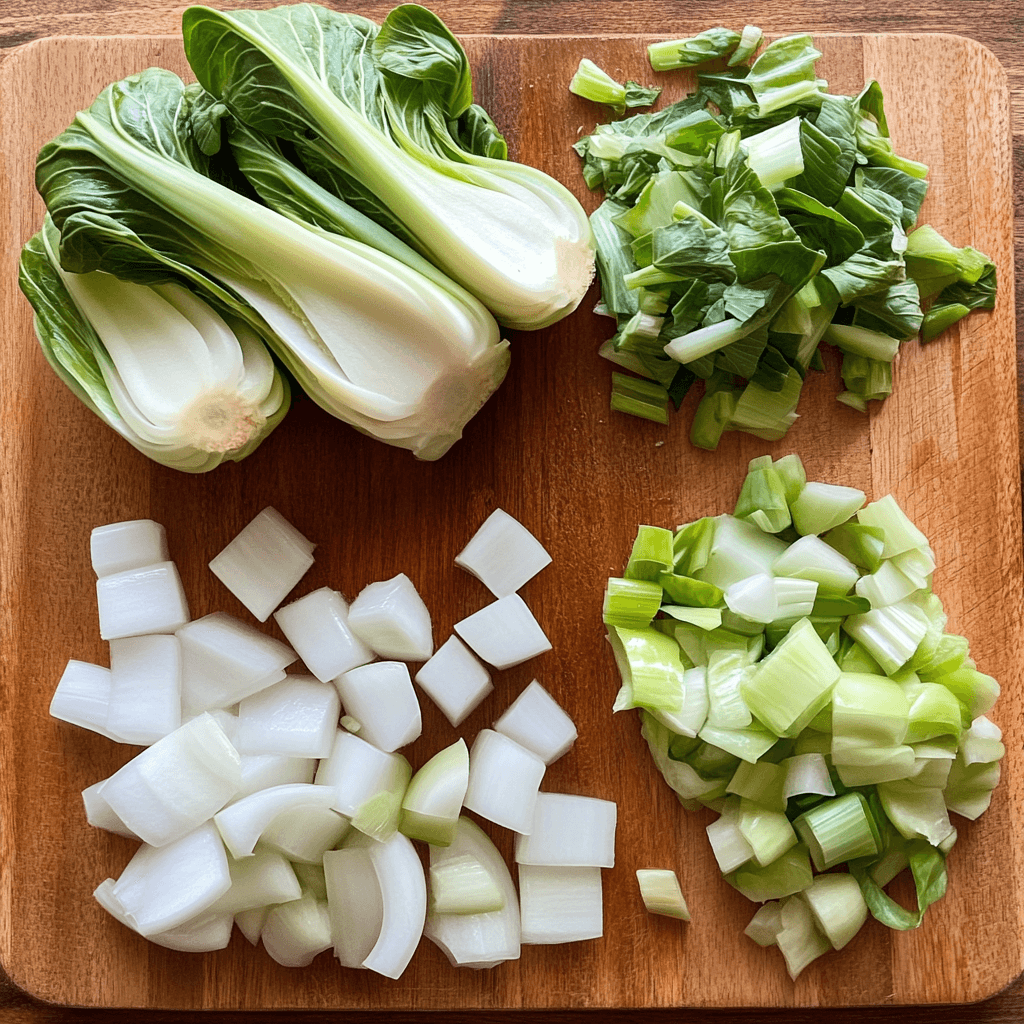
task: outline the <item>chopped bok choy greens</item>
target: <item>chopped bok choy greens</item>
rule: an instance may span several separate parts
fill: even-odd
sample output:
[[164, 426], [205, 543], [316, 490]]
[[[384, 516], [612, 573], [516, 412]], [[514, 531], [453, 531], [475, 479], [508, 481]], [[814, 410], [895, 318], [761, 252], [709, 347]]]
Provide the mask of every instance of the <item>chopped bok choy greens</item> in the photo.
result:
[[506, 144], [484, 111], [472, 103], [472, 82], [467, 58], [460, 44], [436, 15], [412, 3], [394, 8], [382, 24], [312, 4], [295, 4], [267, 10], [221, 12], [197, 5], [183, 12], [183, 35], [187, 59], [203, 87], [244, 125], [290, 144], [314, 180], [378, 220], [479, 299], [506, 328], [537, 329], [557, 321], [577, 307], [592, 280], [594, 259], [590, 226], [583, 208], [565, 187], [539, 170], [506, 159]]
[[[69, 661], [49, 706], [52, 717], [145, 749], [81, 794], [88, 823], [142, 843], [118, 878], [106, 878], [94, 891], [98, 904], [126, 927], [167, 948], [201, 953], [227, 946], [235, 925], [282, 966], [303, 967], [331, 947], [340, 964], [398, 979], [425, 934], [458, 966], [489, 967], [519, 956], [521, 943], [573, 941], [596, 937], [603, 931], [601, 868], [614, 866], [616, 804], [592, 797], [538, 791], [548, 764], [567, 752], [577, 733], [572, 721], [536, 680], [469, 746], [461, 737], [414, 769], [400, 750], [420, 734], [421, 706], [406, 661], [429, 657], [433, 647], [431, 616], [407, 576], [367, 586], [350, 608], [338, 592], [323, 586], [281, 608], [278, 621], [318, 673], [286, 672], [299, 658], [296, 649], [224, 611], [189, 620], [187, 607], [166, 598], [167, 579], [184, 598], [162, 527], [146, 519], [96, 528], [90, 540], [99, 593], [120, 583], [130, 591], [130, 608], [114, 608], [111, 668]], [[228, 546], [239, 578], [250, 582], [260, 566], [254, 617], [264, 622], [297, 581], [288, 547], [304, 572], [313, 544], [273, 509], [267, 509]], [[489, 675], [453, 636], [430, 661], [454, 644], [484, 675], [483, 691], [457, 655], [435, 663], [437, 677], [464, 676], [440, 688], [439, 710], [454, 720], [491, 690]], [[551, 560], [535, 537], [510, 515], [497, 509], [464, 552], [492, 555], [493, 523], [532, 558], [498, 581], [521, 584]], [[516, 857], [527, 893], [521, 902], [504, 859], [488, 836], [462, 813], [467, 808], [514, 829]], [[983, 757], [993, 738], [979, 731], [973, 749]], [[429, 843], [429, 877], [413, 842]], [[494, 559], [472, 557], [459, 567], [493, 567]]]
[[[153, 68], [113, 84], [38, 156], [36, 182], [60, 235], [58, 255], [66, 277], [100, 271], [141, 284], [169, 288], [168, 281], [180, 281], [262, 337], [300, 386], [324, 409], [363, 432], [431, 460], [439, 457], [460, 437], [463, 427], [500, 383], [509, 363], [508, 349], [493, 318], [474, 296], [436, 271], [399, 259], [407, 247], [379, 242], [386, 232], [353, 213], [347, 234], [307, 225], [267, 208], [223, 182], [232, 180], [229, 161], [203, 151], [217, 150], [210, 97], [197, 85], [186, 86], [171, 72]], [[190, 417], [197, 386], [180, 386], [183, 404]], [[174, 393], [152, 398], [166, 421]], [[95, 373], [95, 364], [81, 363], [82, 376]]]
[[[774, 461], [769, 455], [752, 460], [733, 515], [703, 518], [674, 530], [642, 525], [621, 578], [609, 579], [603, 616], [622, 683], [613, 711], [636, 708], [654, 763], [686, 809], [711, 808], [721, 815], [706, 831], [725, 880], [761, 907], [746, 932], [761, 945], [779, 945], [793, 978], [818, 955], [847, 944], [869, 914], [894, 929], [916, 928], [946, 887], [946, 857], [958, 836], [950, 812], [973, 821], [989, 806], [1005, 750], [999, 727], [988, 718], [1000, 686], [970, 659], [967, 639], [947, 632], [947, 617], [931, 586], [935, 560], [927, 539], [889, 495], [870, 503], [858, 489], [807, 481], [801, 461], [793, 454]], [[914, 877], [918, 907], [909, 912], [887, 895], [884, 887], [907, 866]]]
[[[698, 377], [705, 385], [689, 434], [693, 445], [714, 450], [725, 430], [741, 430], [769, 440], [781, 439], [793, 421], [807, 371], [824, 367], [818, 347], [823, 341], [842, 352], [843, 404], [862, 411], [892, 392], [894, 358], [901, 344], [919, 333], [926, 343], [972, 310], [994, 308], [997, 275], [992, 260], [970, 247], [956, 248], [928, 224], [913, 230], [927, 189], [925, 165], [896, 155], [890, 142], [881, 89], [873, 80], [856, 97], [830, 94], [814, 68], [820, 55], [807, 34], [777, 39], [755, 56], [762, 32], [749, 25], [742, 34], [717, 27], [690, 39], [654, 43], [648, 52], [655, 71], [696, 66], [698, 87], [691, 95], [660, 110], [599, 125], [575, 145], [589, 189], [604, 188], [606, 199], [592, 215], [602, 296], [596, 311], [616, 319], [616, 331], [599, 353], [640, 379], [613, 374], [611, 409], [666, 423], [668, 402], [678, 407]], [[606, 95], [595, 88], [590, 98], [607, 103]]]
[[131, 283], [101, 271], [73, 274], [60, 267], [60, 233], [48, 215], [40, 232], [24, 246], [21, 257], [18, 283], [33, 307], [36, 334], [50, 366], [84, 404], [144, 455], [166, 466], [189, 472], [207, 472], [226, 459], [239, 460], [251, 453], [282, 419], [289, 408], [290, 388], [252, 324], [210, 304], [176, 280]]

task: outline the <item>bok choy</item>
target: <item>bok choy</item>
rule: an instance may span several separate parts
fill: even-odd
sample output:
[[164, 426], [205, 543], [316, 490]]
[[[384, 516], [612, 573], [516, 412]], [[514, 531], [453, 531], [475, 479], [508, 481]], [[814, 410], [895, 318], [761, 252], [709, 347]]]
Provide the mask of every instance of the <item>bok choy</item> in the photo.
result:
[[140, 284], [161, 285], [172, 279], [183, 282], [261, 335], [297, 382], [324, 409], [363, 432], [428, 459], [438, 458], [458, 439], [465, 424], [500, 383], [508, 366], [508, 350], [491, 315], [472, 295], [437, 272], [427, 276], [388, 253], [355, 238], [304, 226], [233, 189], [230, 164], [203, 151], [217, 149], [211, 99], [196, 85], [187, 87], [171, 72], [152, 68], [111, 85], [38, 155], [36, 183], [59, 233], [59, 263], [71, 275], [100, 271]]
[[593, 278], [592, 236], [586, 213], [566, 188], [539, 170], [504, 159], [506, 146], [485, 112], [473, 104], [470, 67], [462, 47], [436, 15], [412, 3], [395, 8], [381, 24], [307, 3], [264, 10], [217, 11], [204, 7], [187, 8], [182, 18], [186, 55], [200, 83], [244, 125], [290, 143], [315, 180], [379, 220], [475, 296], [508, 328], [537, 329], [561, 319], [578, 305]]

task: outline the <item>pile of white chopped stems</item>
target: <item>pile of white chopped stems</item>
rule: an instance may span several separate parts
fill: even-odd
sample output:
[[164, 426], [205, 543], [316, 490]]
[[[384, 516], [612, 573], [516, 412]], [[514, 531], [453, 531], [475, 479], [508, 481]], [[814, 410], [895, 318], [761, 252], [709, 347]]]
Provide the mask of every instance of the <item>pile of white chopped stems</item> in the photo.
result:
[[[583, 795], [539, 792], [547, 765], [567, 753], [578, 735], [572, 720], [536, 679], [468, 746], [461, 737], [414, 771], [400, 749], [421, 735], [421, 711], [414, 680], [456, 728], [493, 689], [490, 670], [515, 666], [551, 649], [545, 633], [517, 591], [552, 559], [526, 527], [498, 508], [455, 560], [484, 583], [495, 599], [454, 625], [454, 633], [435, 651], [430, 613], [406, 575], [366, 586], [350, 604], [334, 589], [320, 588], [281, 606], [313, 563], [313, 545], [273, 508], [266, 508], [210, 562], [211, 569], [261, 624], [273, 615], [288, 643], [231, 614], [218, 612], [193, 620], [162, 526], [145, 519], [94, 529], [91, 542], [101, 637], [110, 643], [110, 668], [69, 661], [50, 706], [52, 716], [120, 742], [146, 746], [117, 772], [82, 792], [89, 823], [143, 842], [117, 879], [108, 878], [94, 891], [99, 904], [127, 927], [165, 948], [201, 952], [227, 947], [234, 926], [284, 966], [304, 966], [329, 948], [345, 967], [365, 968], [397, 980], [426, 934], [455, 966], [488, 967], [520, 957], [521, 943], [559, 943], [603, 935], [602, 869], [614, 866], [615, 803]], [[514, 832], [519, 890], [492, 839], [464, 810]], [[428, 872], [413, 841], [429, 844]]]
[[[988, 808], [1004, 752], [1000, 729], [986, 717], [1000, 693], [996, 680], [977, 669], [964, 638], [946, 631], [946, 616], [931, 584], [935, 561], [927, 540], [889, 495], [867, 505], [862, 490], [808, 481], [798, 456], [753, 459], [733, 514], [704, 518], [674, 530], [641, 525], [623, 578], [609, 579], [603, 614], [623, 682], [614, 709], [637, 708], [654, 762], [686, 809], [712, 808], [721, 815], [706, 830], [724, 880], [760, 906], [745, 933], [761, 946], [778, 945], [793, 979], [817, 956], [848, 944], [870, 914], [893, 929], [915, 928], [946, 888], [946, 858], [958, 835], [949, 813], [973, 820]], [[891, 899], [883, 888], [908, 866], [915, 882], [917, 907], [911, 912]]]

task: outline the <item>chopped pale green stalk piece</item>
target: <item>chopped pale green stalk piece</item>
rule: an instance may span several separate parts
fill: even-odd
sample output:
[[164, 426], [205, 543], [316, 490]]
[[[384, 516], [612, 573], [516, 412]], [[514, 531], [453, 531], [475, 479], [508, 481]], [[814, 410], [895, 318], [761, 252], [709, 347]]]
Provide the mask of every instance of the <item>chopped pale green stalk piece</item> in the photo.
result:
[[754, 623], [766, 624], [779, 617], [779, 608], [774, 585], [774, 578], [768, 574], [758, 574], [736, 582], [726, 588], [724, 594], [725, 603], [730, 611]]
[[909, 661], [927, 632], [927, 623], [902, 605], [898, 604], [869, 611], [863, 614], [849, 617], [843, 622], [843, 629], [872, 656], [886, 673], [895, 673]]
[[881, 529], [856, 522], [847, 522], [829, 531], [822, 539], [856, 566], [871, 572], [876, 571], [882, 563], [884, 546], [884, 534]]
[[648, 45], [648, 57], [653, 70], [660, 72], [687, 67], [693, 67], [718, 58], [725, 57], [733, 53], [740, 44], [743, 37], [737, 32], [720, 27], [707, 30], [693, 37], [658, 42]]
[[777, 937], [782, 928], [781, 917], [781, 904], [776, 899], [765, 903], [757, 910], [745, 929], [744, 934], [760, 946], [767, 947], [777, 945]]
[[846, 788], [863, 787], [910, 777], [915, 764], [914, 748], [908, 745], [893, 747], [875, 747], [841, 741], [842, 763], [835, 763], [836, 774]]
[[829, 700], [831, 689], [840, 676], [840, 670], [808, 619], [802, 619], [792, 628], [783, 641], [756, 666], [756, 670], [742, 685], [742, 696], [753, 714], [779, 736], [796, 736]]
[[705, 828], [714, 855], [723, 874], [729, 874], [752, 859], [754, 855], [752, 848], [739, 827], [740, 799], [731, 796], [725, 802], [721, 816]]
[[769, 441], [781, 439], [798, 416], [795, 411], [804, 381], [797, 369], [791, 368], [781, 388], [776, 391], [770, 391], [755, 380], [751, 380], [738, 397], [735, 409], [729, 422], [729, 429], [742, 431]]
[[794, 526], [800, 535], [822, 534], [845, 522], [861, 509], [865, 501], [864, 492], [858, 489], [837, 485], [814, 482], [808, 482], [791, 508]]
[[804, 171], [804, 162], [801, 144], [800, 117], [794, 117], [785, 122], [743, 139], [742, 148], [746, 151], [748, 164], [766, 188], [773, 189], [782, 185], [785, 181], [798, 176]]
[[673, 736], [672, 731], [648, 713], [642, 712], [641, 735], [647, 743], [656, 766], [666, 782], [682, 802], [710, 799], [725, 794], [726, 779], [704, 779], [690, 764], [669, 758], [669, 746]]
[[824, 333], [823, 340], [846, 352], [874, 359], [890, 362], [894, 359], [900, 345], [900, 340], [882, 333], [851, 325], [831, 324]]
[[746, 798], [741, 798], [739, 818], [739, 829], [751, 848], [755, 860], [760, 867], [766, 867], [798, 843], [797, 837], [789, 820], [784, 812], [770, 810]]
[[866, 506], [857, 513], [857, 521], [863, 525], [880, 529], [883, 534], [883, 558], [889, 558], [915, 548], [928, 548], [928, 542], [923, 533], [913, 524], [900, 507], [892, 495], [888, 495]]
[[818, 927], [827, 937], [835, 949], [841, 949], [857, 934], [867, 919], [868, 909], [857, 880], [851, 875], [844, 873], [828, 873], [816, 876], [810, 885], [802, 891], [801, 898], [807, 902]]
[[669, 395], [665, 388], [654, 382], [613, 372], [610, 405], [612, 411], [621, 412], [663, 424], [668, 424], [668, 413]]
[[874, 746], [898, 746], [904, 743], [908, 729], [910, 705], [906, 695], [899, 684], [883, 676], [842, 672], [832, 692], [833, 753], [835, 757], [835, 740], [844, 739]]
[[663, 572], [656, 578], [664, 590], [666, 599], [675, 604], [706, 609], [713, 609], [720, 605], [723, 598], [722, 590], [710, 583], [670, 572]]
[[664, 352], [670, 357], [680, 363], [691, 363], [715, 352], [746, 336], [754, 328], [734, 318], [729, 318], [720, 322], [706, 326], [674, 339], [664, 346]]
[[675, 712], [681, 709], [683, 702], [683, 667], [680, 661], [678, 644], [671, 638], [653, 629], [632, 629], [612, 625], [609, 636], [622, 677], [622, 687], [613, 707], [616, 711], [636, 707], [641, 707]]
[[813, 960], [832, 949], [831, 942], [818, 930], [808, 905], [795, 895], [788, 898], [783, 906], [781, 914], [782, 928], [777, 937], [777, 944], [784, 957], [790, 977], [795, 981], [799, 975]]
[[726, 753], [752, 763], [758, 761], [777, 741], [779, 737], [755, 719], [749, 726], [739, 729], [727, 729], [707, 724], [702, 727], [698, 734], [706, 743], [714, 745]]
[[783, 760], [778, 767], [784, 769], [784, 777], [782, 795], [784, 801], [794, 796], [810, 794], [830, 796], [835, 796], [835, 791], [829, 772], [827, 762], [822, 752], [806, 751]]
[[709, 708], [709, 702], [706, 669], [702, 665], [684, 671], [683, 684], [684, 693], [682, 709], [674, 712], [655, 710], [651, 712], [660, 723], [680, 736], [695, 738], [706, 722]]
[[[740, 519], [750, 519], [767, 533], [778, 533], [791, 524], [791, 518], [786, 495], [786, 486], [781, 476], [773, 465], [769, 455], [750, 463], [733, 516]], [[755, 520], [754, 513], [761, 513]]]
[[985, 716], [979, 716], [963, 734], [960, 752], [966, 766], [978, 763], [989, 763], [1001, 760], [1005, 753], [1005, 747], [1002, 741], [1002, 730]]
[[692, 523], [677, 529], [673, 544], [675, 556], [675, 573], [690, 577], [705, 567], [712, 549], [717, 521], [715, 517], [705, 517]]
[[724, 590], [733, 583], [761, 573], [771, 574], [774, 562], [786, 549], [786, 543], [774, 536], [766, 534], [754, 525], [727, 515], [716, 517], [714, 535], [706, 563], [702, 568], [693, 570], [691, 574]]
[[658, 583], [640, 579], [613, 578], [609, 579], [604, 597], [603, 614], [605, 624], [612, 626], [624, 626], [632, 628], [641, 628], [648, 625], [657, 613], [663, 598], [663, 589]]
[[851, 872], [859, 883], [867, 905], [873, 916], [888, 927], [899, 930], [913, 929], [920, 926], [925, 912], [930, 905], [943, 896], [946, 890], [947, 877], [944, 854], [921, 839], [907, 844], [907, 854], [914, 879], [917, 898], [917, 912], [909, 912], [890, 898], [862, 865], [852, 863]]
[[877, 792], [886, 816], [899, 833], [906, 839], [923, 838], [932, 846], [938, 847], [954, 830], [949, 820], [942, 790], [917, 784], [915, 781], [895, 780], [878, 785]]
[[815, 869], [820, 872], [851, 859], [877, 856], [881, 851], [881, 840], [866, 800], [861, 792], [852, 792], [822, 802], [794, 819], [793, 826], [801, 840], [807, 844]]
[[447, 847], [453, 842], [469, 779], [469, 752], [464, 740], [460, 739], [430, 758], [412, 777], [402, 800], [399, 830], [410, 838], [419, 839], [433, 845]]
[[722, 613], [720, 609], [716, 608], [692, 607], [688, 606], [662, 605], [661, 611], [678, 621], [690, 623], [705, 631], [709, 631], [720, 627], [722, 622]]
[[762, 30], [752, 25], [746, 25], [741, 34], [739, 43], [728, 61], [728, 66], [734, 66], [748, 60], [753, 55], [763, 40]]
[[943, 633], [934, 650], [926, 653], [920, 648], [915, 654], [910, 664], [923, 680], [932, 680], [955, 671], [963, 665], [968, 656], [969, 646], [966, 638], [953, 634]]
[[961, 703], [951, 691], [938, 683], [917, 681], [901, 684], [910, 704], [905, 742], [915, 744], [938, 737], [950, 736], [955, 741], [959, 741], [963, 731], [962, 718], [963, 709]]
[[650, 913], [672, 917], [687, 922], [691, 919], [676, 873], [670, 869], [636, 869], [636, 875], [642, 899], [646, 908]]
[[626, 579], [643, 580], [658, 582], [661, 574], [672, 570], [674, 564], [673, 537], [672, 531], [663, 528], [651, 526], [640, 526], [625, 570], [623, 574]]
[[458, 914], [463, 915], [501, 911], [505, 905], [505, 897], [502, 889], [481, 860], [471, 854], [466, 853], [439, 862], [430, 866], [430, 911], [435, 914]]
[[811, 883], [814, 878], [806, 845], [796, 844], [787, 849], [768, 865], [760, 866], [750, 862], [726, 877], [726, 881], [751, 901], [758, 902], [781, 899], [803, 890]]
[[742, 681], [749, 675], [751, 669], [742, 653], [731, 651], [716, 651], [709, 656], [706, 672], [709, 706], [707, 721], [709, 725], [724, 729], [743, 729], [751, 724], [752, 716], [741, 696]]
[[967, 715], [966, 722], [972, 721], [979, 716], [986, 714], [993, 707], [1000, 692], [999, 684], [994, 678], [985, 674], [968, 664], [965, 664], [959, 668], [934, 680], [951, 691], [965, 707]]
[[948, 809], [971, 820], [977, 819], [990, 805], [992, 793], [1000, 778], [1001, 767], [999, 762], [967, 764], [958, 756], [952, 764], [943, 794]]
[[800, 619], [812, 614], [819, 584], [812, 580], [793, 578], [775, 578], [773, 582], [777, 606], [777, 614], [773, 622], [787, 621], [791, 624]]
[[[817, 582], [820, 593], [846, 595], [857, 582], [860, 575], [855, 565], [843, 555], [827, 544], [821, 539], [812, 533], [801, 537], [790, 545], [773, 563], [772, 570], [775, 575], [813, 581]], [[816, 614], [829, 614], [826, 612], [816, 612]]]
[[806, 483], [806, 475], [801, 459], [794, 452], [778, 459], [773, 463], [773, 467], [783, 483], [787, 503], [791, 505], [796, 500]]
[[626, 90], [624, 85], [616, 81], [591, 60], [583, 57], [569, 85], [570, 92], [590, 101], [607, 105], [620, 114], [625, 111]]
[[743, 761], [738, 765], [727, 787], [727, 792], [749, 800], [771, 811], [784, 812], [786, 808], [786, 798], [784, 794], [787, 778], [787, 772], [785, 767], [764, 760], [753, 764]]

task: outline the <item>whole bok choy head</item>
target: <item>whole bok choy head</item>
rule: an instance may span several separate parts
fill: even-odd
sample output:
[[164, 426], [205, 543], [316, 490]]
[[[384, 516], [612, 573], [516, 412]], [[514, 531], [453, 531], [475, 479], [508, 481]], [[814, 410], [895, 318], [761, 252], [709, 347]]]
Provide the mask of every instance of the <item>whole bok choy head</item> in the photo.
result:
[[429, 278], [387, 254], [356, 239], [305, 227], [223, 184], [224, 169], [200, 150], [194, 125], [208, 144], [211, 102], [198, 84], [187, 87], [173, 73], [152, 68], [108, 86], [87, 111], [80, 112], [65, 132], [42, 149], [37, 162], [36, 184], [60, 233], [60, 264], [71, 273], [103, 270], [136, 282], [163, 281], [173, 271], [256, 327], [301, 386], [324, 409], [360, 430], [429, 460], [439, 457], [459, 438], [466, 423], [503, 379], [508, 363], [507, 343], [500, 340], [496, 322], [479, 302], [458, 285], [437, 274]]
[[290, 390], [260, 338], [247, 323], [229, 315], [223, 316], [178, 281], [150, 285], [124, 281], [100, 270], [77, 275], [64, 271], [58, 262], [59, 233], [48, 215], [41, 231], [28, 242], [21, 255], [19, 282], [35, 311], [35, 329], [43, 351], [52, 367], [82, 402], [143, 454], [166, 466], [189, 472], [206, 472], [227, 459], [238, 461], [252, 452], [284, 416], [289, 406]]
[[586, 214], [571, 193], [551, 177], [531, 167], [501, 159], [506, 149], [489, 119], [473, 102], [468, 60], [460, 44], [434, 14], [411, 3], [393, 9], [382, 25], [306, 3], [265, 10], [220, 12], [196, 6], [183, 12], [183, 33], [187, 57], [199, 81], [241, 121], [258, 131], [293, 143], [312, 175], [371, 213], [481, 300], [505, 327], [537, 329], [559, 320], [578, 306], [592, 279], [594, 264], [592, 235]]

